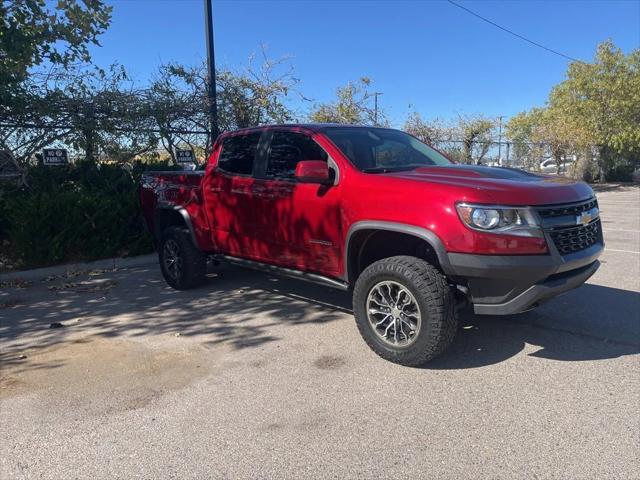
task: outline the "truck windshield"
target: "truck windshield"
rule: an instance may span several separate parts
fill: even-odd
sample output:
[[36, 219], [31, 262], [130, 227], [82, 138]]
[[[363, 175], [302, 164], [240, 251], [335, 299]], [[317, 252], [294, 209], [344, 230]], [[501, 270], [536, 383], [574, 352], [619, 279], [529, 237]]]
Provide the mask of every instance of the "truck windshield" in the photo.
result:
[[328, 127], [323, 131], [354, 165], [363, 172], [374, 173], [409, 170], [423, 166], [444, 165], [452, 164], [447, 158], [435, 150], [421, 142], [414, 137], [403, 132], [389, 129], [369, 127]]

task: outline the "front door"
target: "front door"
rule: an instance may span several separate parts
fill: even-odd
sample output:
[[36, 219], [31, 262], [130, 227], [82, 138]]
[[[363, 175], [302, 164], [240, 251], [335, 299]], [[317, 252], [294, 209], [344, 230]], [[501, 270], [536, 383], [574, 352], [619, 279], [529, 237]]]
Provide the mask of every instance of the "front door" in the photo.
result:
[[274, 263], [307, 271], [316, 272], [331, 276], [339, 276], [342, 245], [340, 189], [338, 185], [327, 186], [318, 184], [300, 183], [296, 180], [294, 175], [297, 162], [304, 160], [319, 160], [328, 161], [328, 155], [309, 135], [297, 132], [276, 130], [272, 132], [270, 144], [264, 163], [261, 167], [252, 187], [256, 199], [258, 219], [258, 229], [265, 249], [264, 254], [266, 259]]

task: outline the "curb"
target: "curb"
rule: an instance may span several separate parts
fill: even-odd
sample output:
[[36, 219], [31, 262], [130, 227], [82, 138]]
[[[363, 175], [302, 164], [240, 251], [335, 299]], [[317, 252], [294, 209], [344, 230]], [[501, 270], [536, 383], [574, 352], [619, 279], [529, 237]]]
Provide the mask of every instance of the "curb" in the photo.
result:
[[54, 275], [60, 275], [71, 271], [101, 269], [124, 269], [155, 264], [159, 263], [156, 253], [138, 256], [123, 258], [118, 257], [83, 263], [75, 263], [35, 269], [29, 270], [0, 273], [0, 281], [17, 280], [35, 280]]

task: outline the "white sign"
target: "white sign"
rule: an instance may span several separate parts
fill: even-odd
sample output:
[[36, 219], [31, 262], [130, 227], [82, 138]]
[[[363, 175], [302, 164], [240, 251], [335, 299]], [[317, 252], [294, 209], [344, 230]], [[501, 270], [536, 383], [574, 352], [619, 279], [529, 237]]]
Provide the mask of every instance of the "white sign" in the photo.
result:
[[193, 151], [189, 149], [176, 149], [175, 151], [176, 159], [177, 163], [195, 163], [195, 157]]
[[43, 149], [42, 153], [44, 165], [64, 165], [68, 163], [67, 149]]

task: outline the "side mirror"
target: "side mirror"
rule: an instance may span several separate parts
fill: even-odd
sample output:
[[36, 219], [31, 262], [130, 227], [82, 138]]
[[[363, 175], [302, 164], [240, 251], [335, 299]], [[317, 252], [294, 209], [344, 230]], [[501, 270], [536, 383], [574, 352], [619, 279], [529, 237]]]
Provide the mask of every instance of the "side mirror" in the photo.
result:
[[326, 161], [316, 160], [307, 160], [298, 162], [295, 171], [295, 178], [302, 183], [314, 183], [326, 185], [331, 184], [329, 168]]

